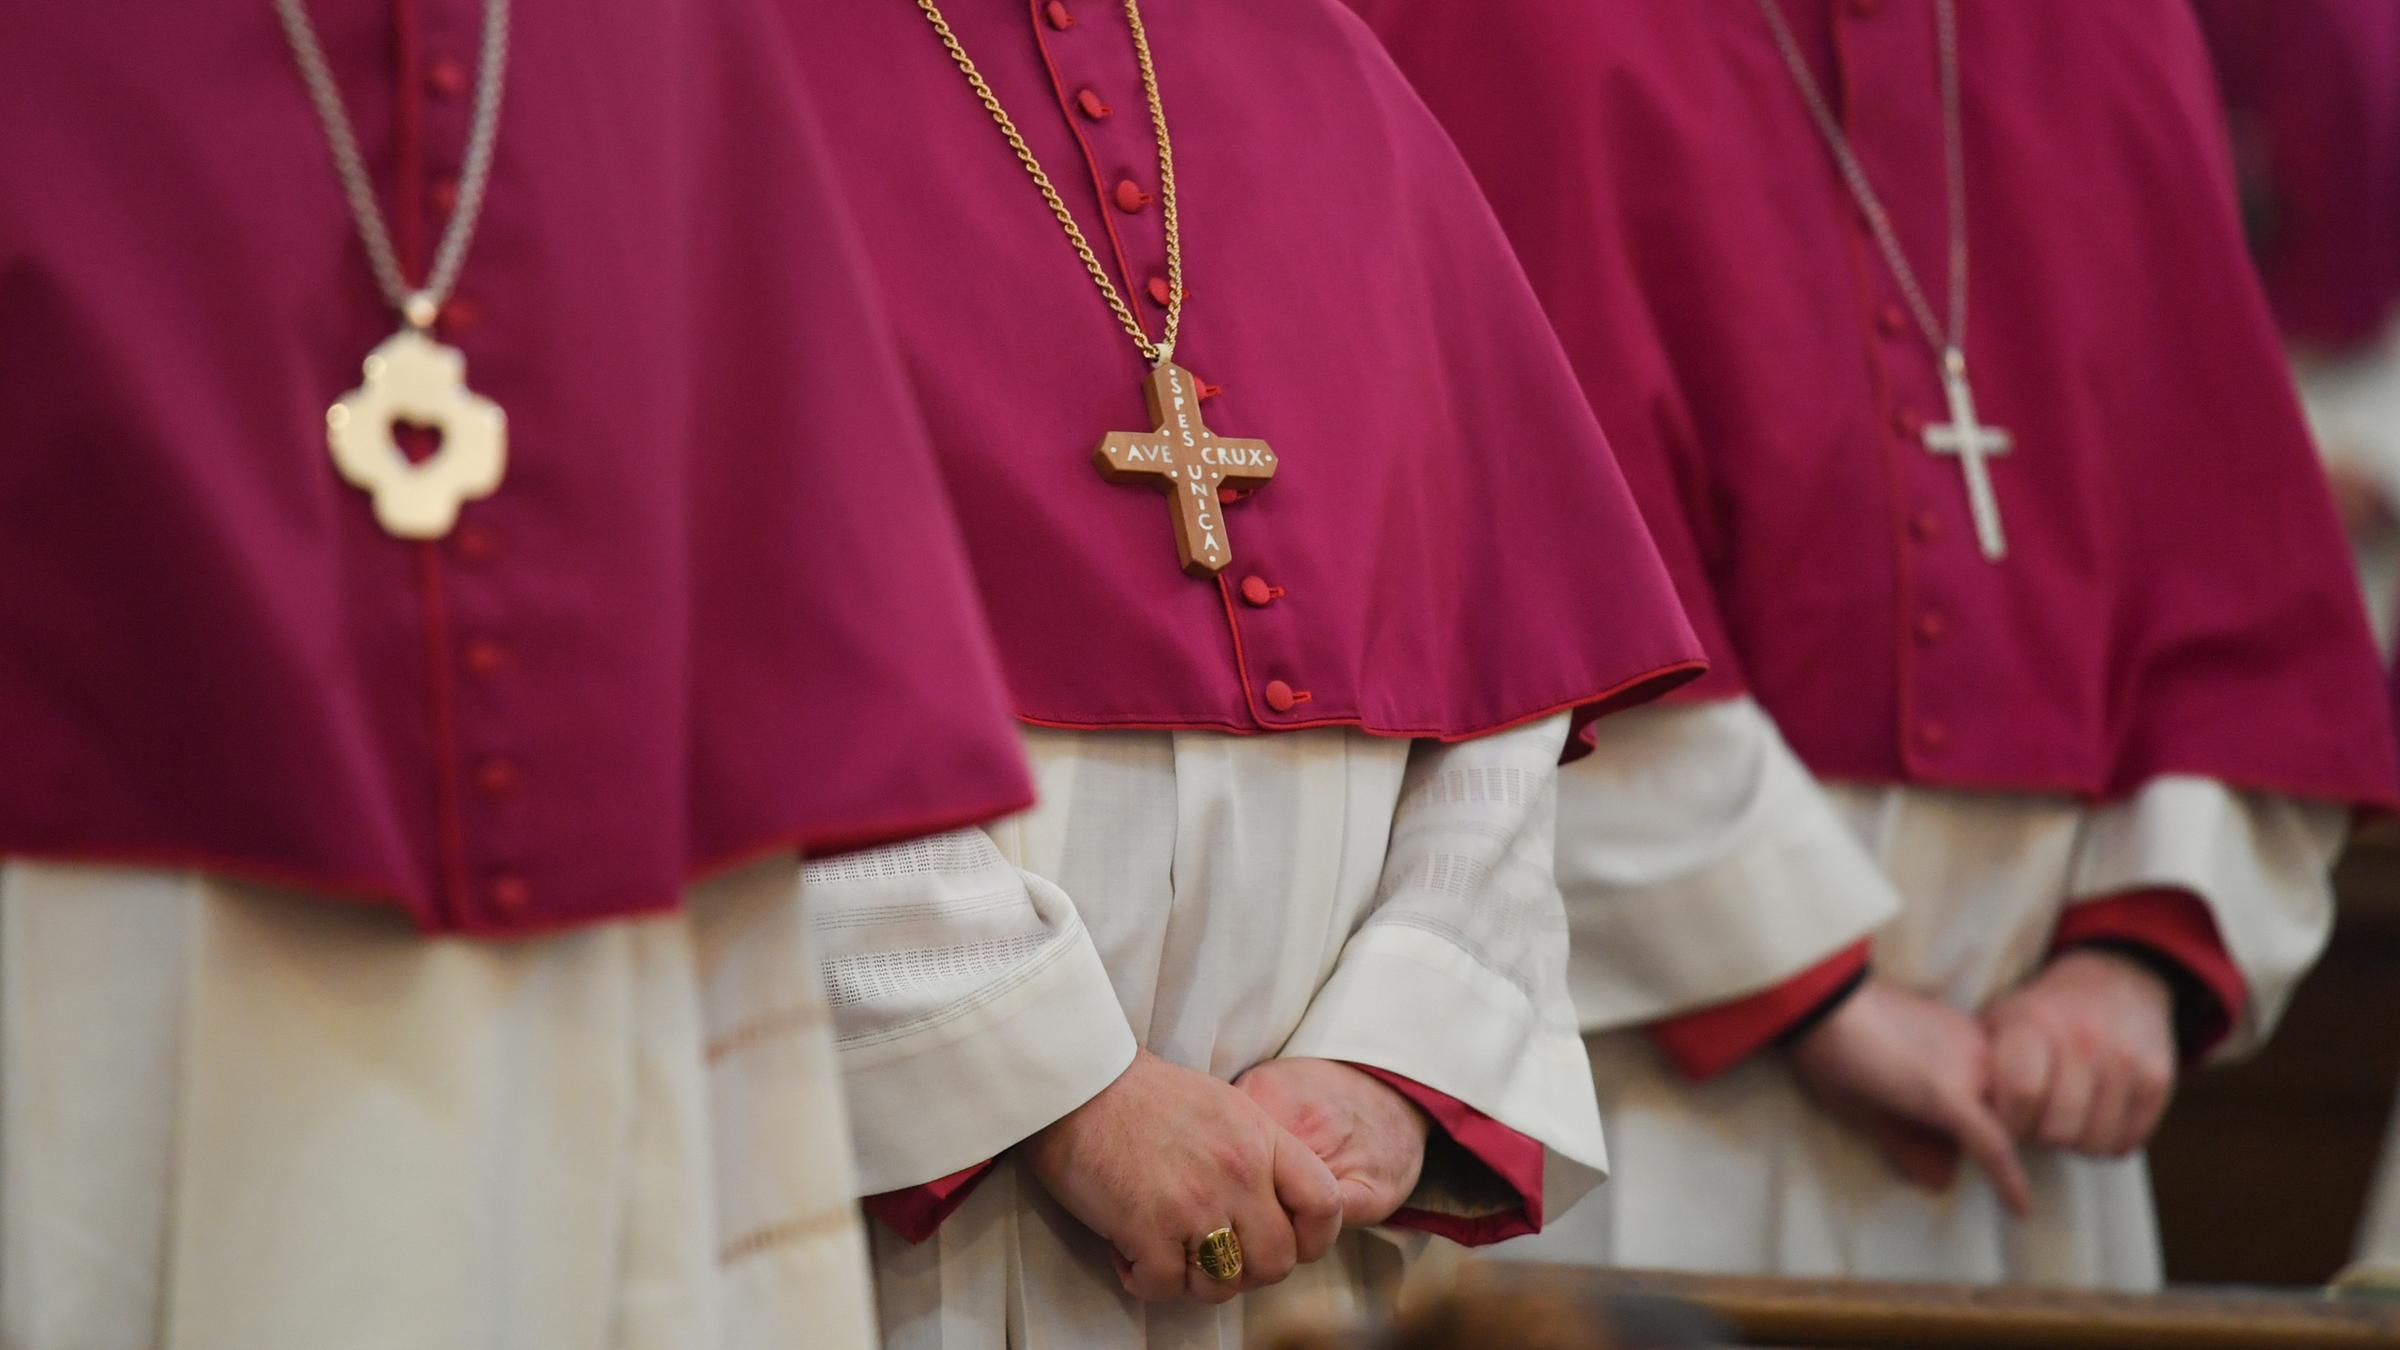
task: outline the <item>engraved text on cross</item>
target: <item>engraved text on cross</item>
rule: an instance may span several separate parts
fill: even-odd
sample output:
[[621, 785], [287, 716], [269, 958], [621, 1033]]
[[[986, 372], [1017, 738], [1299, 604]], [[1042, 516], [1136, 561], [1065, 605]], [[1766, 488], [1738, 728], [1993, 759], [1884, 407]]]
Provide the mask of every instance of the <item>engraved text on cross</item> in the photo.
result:
[[1199, 411], [1195, 379], [1171, 361], [1163, 361], [1147, 377], [1146, 396], [1155, 429], [1147, 433], [1110, 433], [1092, 456], [1096, 468], [1111, 482], [1148, 482], [1169, 496], [1182, 568], [1196, 577], [1214, 576], [1233, 559], [1222, 517], [1221, 488], [1252, 490], [1264, 486], [1276, 471], [1276, 457], [1264, 440], [1217, 437], [1206, 428]]

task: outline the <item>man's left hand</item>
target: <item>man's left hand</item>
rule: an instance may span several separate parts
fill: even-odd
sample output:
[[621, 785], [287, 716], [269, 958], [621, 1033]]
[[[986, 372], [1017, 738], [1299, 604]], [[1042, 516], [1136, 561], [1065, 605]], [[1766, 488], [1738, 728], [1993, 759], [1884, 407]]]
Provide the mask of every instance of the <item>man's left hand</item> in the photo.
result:
[[1291, 1058], [1266, 1061], [1248, 1070], [1234, 1082], [1272, 1118], [1311, 1148], [1332, 1170], [1342, 1194], [1344, 1228], [1373, 1225], [1388, 1219], [1415, 1189], [1422, 1170], [1431, 1121], [1421, 1109], [1387, 1084], [1349, 1065], [1326, 1059]]
[[2100, 950], [2076, 949], [2054, 957], [2040, 975], [1993, 1006], [1984, 1018], [1991, 1040], [1990, 1094], [1998, 1114], [2020, 1140], [2102, 1157], [2122, 1156], [2145, 1145], [2173, 1094], [2177, 1064], [2172, 991], [2159, 976], [2128, 958]]

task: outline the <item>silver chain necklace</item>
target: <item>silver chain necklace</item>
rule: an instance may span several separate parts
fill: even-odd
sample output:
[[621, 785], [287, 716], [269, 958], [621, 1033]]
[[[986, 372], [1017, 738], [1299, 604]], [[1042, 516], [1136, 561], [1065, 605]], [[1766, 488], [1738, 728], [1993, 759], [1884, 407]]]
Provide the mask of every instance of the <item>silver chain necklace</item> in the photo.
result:
[[1967, 327], [1969, 255], [1957, 25], [1955, 0], [1934, 0], [1937, 22], [1949, 232], [1948, 327], [1937, 316], [1901, 246], [1891, 219], [1846, 137], [1776, 0], [1756, 0], [1781, 56], [1908, 305], [1911, 315], [1938, 360], [1951, 421], [1926, 426], [1921, 438], [1929, 451], [1959, 458], [1982, 554], [1995, 563], [2006, 556], [2006, 539], [1986, 459], [2008, 453], [2014, 441], [2006, 430], [1978, 422], [1964, 351]]
[[[344, 479], [371, 494], [378, 523], [396, 538], [437, 539], [453, 528], [462, 503], [497, 490], [505, 471], [506, 421], [501, 408], [467, 388], [463, 353], [432, 338], [430, 331], [454, 290], [483, 205], [496, 143], [508, 43], [509, 0], [486, 0], [472, 116], [456, 203], [422, 287], [408, 285], [340, 92], [302, 0], [272, 0], [327, 141], [346, 201], [380, 291], [404, 321], [401, 329], [376, 347], [362, 363], [364, 382], [327, 409], [328, 448]], [[392, 433], [401, 421], [431, 427], [441, 436], [438, 451], [422, 461], [410, 461]]]

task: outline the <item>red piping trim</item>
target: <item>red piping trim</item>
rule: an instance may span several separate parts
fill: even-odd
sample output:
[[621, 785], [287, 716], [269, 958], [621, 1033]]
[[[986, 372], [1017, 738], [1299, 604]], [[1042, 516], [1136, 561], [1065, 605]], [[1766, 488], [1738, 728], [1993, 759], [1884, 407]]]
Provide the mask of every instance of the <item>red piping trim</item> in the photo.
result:
[[192, 850], [110, 845], [0, 845], [0, 859], [27, 859], [66, 864], [139, 867], [201, 872], [224, 880], [302, 893], [304, 899], [405, 910], [426, 935], [452, 933], [488, 939], [522, 939], [677, 912], [683, 889], [778, 853], [823, 857], [857, 848], [947, 832], [1020, 812], [1033, 805], [1031, 796], [1019, 790], [990, 804], [927, 816], [900, 816], [786, 832], [686, 868], [676, 894], [660, 902], [646, 901], [561, 919], [534, 917], [512, 924], [495, 924], [479, 916], [455, 916], [447, 922], [411, 901], [406, 887]]
[[[1029, 0], [1036, 44], [1067, 129], [1081, 151], [1093, 189], [1100, 220], [1118, 267], [1120, 281], [1128, 298], [1139, 294], [1123, 241], [1118, 231], [1113, 196], [1104, 182], [1094, 149], [1070, 107], [1070, 100], [1049, 49], [1043, 30], [1040, 0]], [[1148, 326], [1138, 306], [1129, 304], [1129, 310], [1148, 335]]]
[[687, 868], [687, 879], [698, 880], [741, 867], [779, 853], [798, 852], [815, 858], [942, 833], [1000, 819], [1030, 809], [1036, 802], [1031, 792], [1016, 791], [984, 804], [929, 815], [905, 814], [786, 832], [703, 859]]
[[2077, 780], [2033, 778], [1986, 777], [1962, 771], [1934, 778], [1913, 776], [1904, 766], [1896, 773], [1874, 770], [1854, 771], [1810, 769], [1824, 782], [1900, 786], [1919, 786], [2000, 793], [2049, 794], [2072, 797], [2091, 805], [2124, 801], [2162, 777], [2181, 776], [2205, 778], [2234, 790], [2378, 812], [2400, 810], [2400, 798], [2360, 796], [2356, 789], [2294, 783], [2200, 765], [2180, 764], [2159, 767], [2122, 788]]
[[1256, 735], [1329, 727], [1351, 727], [1375, 737], [1391, 739], [1433, 739], [1455, 743], [1502, 732], [1572, 710], [1595, 705], [1611, 705], [1611, 711], [1656, 697], [1707, 671], [1705, 661], [1688, 659], [1656, 668], [1592, 694], [1580, 695], [1506, 720], [1461, 730], [1428, 726], [1412, 728], [1371, 724], [1356, 716], [1250, 725], [1218, 720], [1162, 721], [1158, 720], [1056, 717], [1019, 710], [1016, 718], [1027, 725], [1064, 730], [1185, 731]]
[[[428, 541], [417, 546], [417, 579], [425, 642], [429, 728], [434, 769], [433, 789], [439, 869], [435, 894], [430, 897], [436, 922], [461, 923], [470, 906], [463, 818], [463, 793], [456, 746], [455, 692], [451, 680], [448, 619], [438, 541]], [[422, 265], [423, 158], [422, 153], [422, 65], [415, 0], [394, 0], [393, 29], [395, 48], [395, 181], [393, 235], [404, 273], [416, 276]]]
[[469, 885], [455, 691], [450, 658], [450, 633], [438, 540], [418, 545], [418, 576], [424, 626], [428, 685], [428, 712], [434, 773], [434, 801], [441, 882], [436, 895], [436, 913], [453, 922], [463, 922], [472, 907]]

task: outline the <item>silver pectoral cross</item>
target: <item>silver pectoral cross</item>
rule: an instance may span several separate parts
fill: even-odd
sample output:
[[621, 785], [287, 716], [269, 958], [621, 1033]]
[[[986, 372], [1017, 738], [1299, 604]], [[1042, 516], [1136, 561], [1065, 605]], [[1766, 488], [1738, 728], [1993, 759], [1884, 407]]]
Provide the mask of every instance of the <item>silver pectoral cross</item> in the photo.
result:
[[1958, 455], [1981, 550], [1986, 559], [1997, 563], [2007, 555], [2000, 512], [1986, 462], [1989, 457], [2008, 454], [2014, 442], [2005, 429], [1979, 423], [1962, 351], [1953, 346], [1942, 353], [1943, 377], [1950, 422], [1926, 426], [1922, 439], [1930, 453]]

